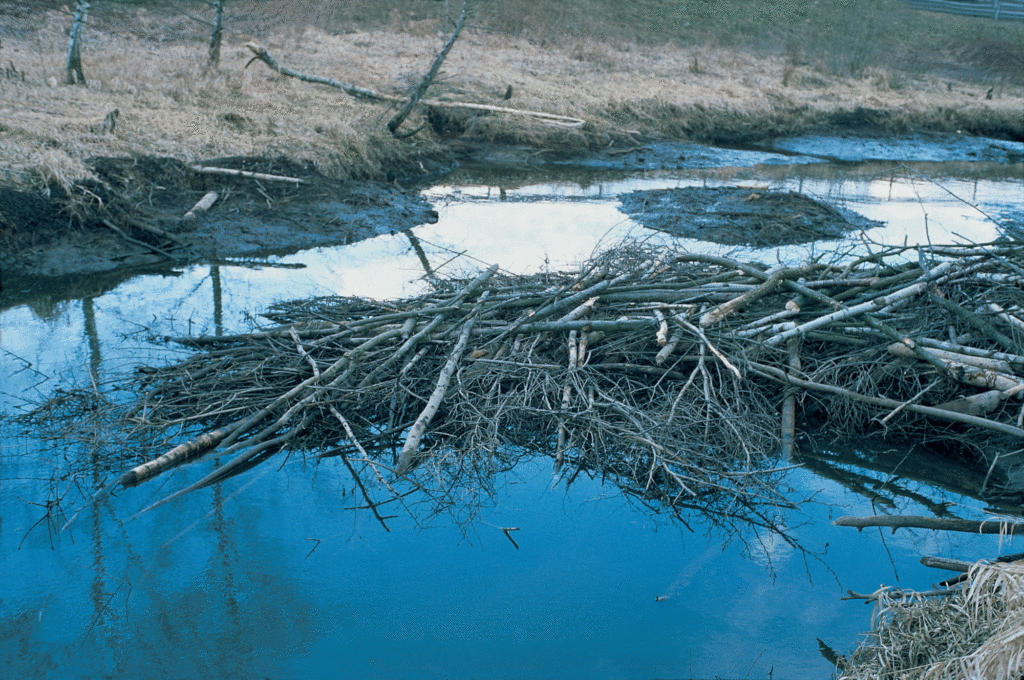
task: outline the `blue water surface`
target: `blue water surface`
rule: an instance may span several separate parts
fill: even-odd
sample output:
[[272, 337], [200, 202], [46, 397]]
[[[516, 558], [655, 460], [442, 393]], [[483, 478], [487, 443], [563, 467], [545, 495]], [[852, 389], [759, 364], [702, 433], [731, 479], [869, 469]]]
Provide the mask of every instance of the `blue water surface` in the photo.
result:
[[[299, 453], [137, 516], [141, 509], [211, 470], [208, 461], [86, 504], [86, 495], [112, 478], [113, 472], [77, 459], [87, 447], [69, 446], [4, 419], [0, 428], [0, 667], [11, 678], [629, 678], [756, 678], [824, 680], [832, 670], [818, 652], [817, 637], [847, 653], [870, 626], [871, 606], [840, 599], [848, 589], [867, 594], [884, 584], [925, 590], [948, 574], [919, 565], [922, 554], [974, 559], [1022, 549], [997, 537], [913, 531], [854, 530], [830, 525], [835, 516], [928, 512], [904, 496], [892, 508], [801, 468], [788, 471], [778, 485], [792, 501], [811, 500], [781, 514], [791, 540], [744, 525], [719, 527], [697, 514], [677, 519], [625, 497], [611, 480], [554, 478], [548, 456], [528, 451], [513, 470], [493, 480], [493, 489], [460, 488], [465, 502], [442, 512], [415, 494], [404, 506], [384, 506], [386, 530], [367, 509], [347, 469], [340, 460], [308, 461]], [[18, 291], [27, 301], [0, 307], [0, 367], [3, 413], [14, 416], [70, 384], [109, 390], [109, 380], [139, 364], [181, 359], [184, 350], [162, 342], [163, 335], [245, 331], [248, 318], [278, 300], [326, 294], [399, 296], [423, 290], [417, 260], [406, 237], [396, 234], [343, 248], [309, 251], [278, 259], [306, 263], [306, 270], [198, 265], [162, 275], [139, 276], [90, 295], [65, 296], [58, 290]], [[468, 183], [449, 195], [438, 223], [415, 230], [435, 264], [466, 250], [459, 267], [515, 257], [514, 272], [559, 266], [580, 259], [618, 233], [639, 233], [616, 209], [615, 186], [596, 193], [594, 184], [558, 187], [539, 208], [518, 206], [519, 227], [498, 201], [478, 200], [485, 186]], [[977, 515], [982, 503], [933, 486], [861, 470], [884, 483], [900, 484], [967, 517]], [[882, 198], [873, 178], [856, 197], [876, 219], [884, 219], [887, 199], [895, 211], [907, 211], [907, 202]], [[981, 187], [1003, 197], [1005, 177]], [[958, 209], [935, 193], [952, 224]], [[478, 222], [510, 225], [482, 235]], [[694, 179], [646, 179], [651, 187]], [[99, 449], [122, 446], [100, 434]], [[56, 532], [78, 509], [82, 512], [65, 532]], [[521, 193], [544, 190], [520, 179]], [[536, 224], [547, 215], [558, 228]]]

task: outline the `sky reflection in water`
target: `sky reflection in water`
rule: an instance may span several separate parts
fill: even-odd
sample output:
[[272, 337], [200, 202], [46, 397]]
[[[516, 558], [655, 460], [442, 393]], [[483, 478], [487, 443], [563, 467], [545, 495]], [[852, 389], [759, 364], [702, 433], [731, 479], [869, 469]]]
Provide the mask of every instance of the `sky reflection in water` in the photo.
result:
[[[693, 530], [627, 502], [612, 485], [580, 476], [570, 488], [553, 485], [548, 458], [527, 462], [496, 482], [496, 492], [472, 523], [395, 508], [387, 533], [368, 513], [349, 509], [359, 503], [344, 465], [333, 459], [314, 467], [294, 457], [279, 471], [269, 465], [126, 522], [147, 503], [201, 474], [190, 468], [104, 501], [57, 541], [41, 526], [25, 534], [44, 513], [55, 447], [18, 436], [10, 422], [0, 422], [0, 582], [0, 665], [15, 677], [681, 678], [686, 677], [825, 678], [830, 668], [817, 654], [816, 636], [846, 650], [869, 625], [870, 607], [838, 599], [846, 589], [870, 593], [882, 583], [923, 589], [943, 576], [918, 564], [920, 555], [989, 556], [1021, 549], [988, 536], [840, 529], [828, 524], [837, 515], [878, 513], [867, 498], [804, 470], [791, 471], [785, 479], [793, 498], [815, 497], [786, 521], [808, 556], [775, 536], [715, 530], [699, 517], [686, 518]], [[983, 242], [996, 236], [993, 226], [943, 189], [967, 193], [995, 213], [1014, 203], [1020, 186], [1009, 177], [900, 183], [877, 175], [831, 178], [821, 166], [760, 170], [761, 177], [679, 174], [562, 185], [505, 177], [512, 203], [503, 206], [495, 183], [433, 188], [427, 194], [439, 203], [440, 221], [414, 230], [435, 267], [465, 251], [440, 271], [447, 274], [498, 260], [507, 270], [524, 273], [566, 267], [624, 236], [659, 239], [618, 213], [613, 195], [630, 189], [748, 181], [844, 200], [848, 207], [891, 225], [877, 241], [954, 240], [953, 231]], [[172, 276], [138, 276], [94, 298], [0, 311], [0, 371], [5, 412], [17, 411], [22, 393], [43, 397], [67, 381], [86, 381], [90, 365], [104, 379], [141, 362], [160, 362], [180, 351], [148, 343], [150, 335], [214, 332], [213, 267], [195, 266]], [[219, 266], [223, 331], [246, 330], [246, 319], [277, 300], [331, 294], [391, 297], [418, 293], [421, 270], [407, 235], [397, 234], [342, 248], [322, 249], [279, 258], [280, 263], [304, 262], [305, 270]], [[978, 502], [914, 482], [909, 489], [976, 509]], [[898, 512], [928, 514], [909, 499], [898, 498]], [[809, 250], [787, 250], [766, 259], [804, 257]], [[517, 550], [499, 529], [514, 526]], [[71, 481], [62, 479], [54, 493], [66, 492]]]

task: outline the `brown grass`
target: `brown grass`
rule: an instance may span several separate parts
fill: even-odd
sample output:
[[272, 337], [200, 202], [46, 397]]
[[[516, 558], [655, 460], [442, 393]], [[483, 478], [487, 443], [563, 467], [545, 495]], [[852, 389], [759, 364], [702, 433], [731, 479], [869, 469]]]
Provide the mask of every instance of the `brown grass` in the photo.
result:
[[[315, 161], [324, 173], [337, 177], [381, 177], [424, 154], [437, 154], [440, 141], [428, 130], [407, 141], [393, 140], [383, 127], [390, 114], [383, 106], [353, 101], [342, 93], [278, 76], [258, 62], [248, 67], [244, 41], [257, 36], [280, 61], [299, 69], [387, 92], [404, 92], [440, 47], [444, 3], [351, 2], [334, 9], [317, 2], [255, 3], [236, 0], [219, 70], [205, 68], [205, 27], [182, 15], [177, 7], [137, 8], [96, 5], [83, 55], [88, 87], [61, 86], [69, 17], [56, 11], [10, 19], [0, 57], [25, 75], [0, 79], [0, 185], [67, 188], [90, 174], [84, 160], [95, 155], [154, 154], [193, 160], [229, 155], [286, 156]], [[913, 127], [1024, 137], [1024, 87], [1001, 81], [986, 100], [989, 83], [894, 70], [859, 54], [860, 68], [830, 68], [810, 43], [797, 41], [792, 17], [741, 17], [736, 2], [689, 4], [685, 15], [669, 8], [675, 3], [583, 3], [582, 9], [551, 2], [488, 4], [475, 22], [494, 30], [467, 31], [446, 62], [443, 82], [430, 92], [435, 97], [499, 104], [508, 84], [513, 86], [512, 106], [583, 117], [591, 121], [581, 130], [567, 131], [504, 116], [469, 118], [463, 139], [477, 142], [528, 143], [549, 148], [602, 147], [635, 133], [712, 142], [734, 142], [794, 132], [830, 122], [833, 113], [862, 107], [884, 111], [880, 124], [894, 130]], [[116, 107], [121, 113], [115, 134], [98, 133], [95, 127]], [[702, 43], [697, 27], [713, 25]], [[190, 5], [183, 8], [196, 17], [204, 8]], [[789, 41], [780, 49], [770, 47], [783, 38]], [[862, 30], [878, 31], [869, 21]]]
[[862, 680], [882, 678], [897, 678], [909, 680], [959, 680], [964, 678], [994, 680], [1018, 680], [1024, 670], [1024, 562], [994, 565], [976, 564], [971, 570], [969, 584], [949, 596], [897, 598], [881, 591], [875, 614], [876, 626], [853, 654], [848, 667], [840, 673], [840, 680]]

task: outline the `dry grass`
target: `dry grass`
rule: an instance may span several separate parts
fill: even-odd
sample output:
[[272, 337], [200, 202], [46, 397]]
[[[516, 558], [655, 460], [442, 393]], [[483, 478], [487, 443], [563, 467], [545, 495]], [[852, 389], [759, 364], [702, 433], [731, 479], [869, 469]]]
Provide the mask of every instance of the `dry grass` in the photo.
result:
[[895, 599], [886, 592], [880, 593], [875, 614], [876, 626], [852, 656], [849, 667], [840, 674], [840, 680], [875, 680], [886, 678], [913, 680], [1017, 680], [1024, 671], [1024, 562], [994, 565], [976, 564], [971, 570], [969, 584], [950, 595], [941, 597]]
[[[88, 87], [61, 86], [69, 16], [55, 11], [8, 28], [0, 55], [25, 77], [0, 78], [0, 185], [66, 188], [90, 175], [84, 160], [93, 155], [154, 154], [189, 160], [231, 155], [286, 156], [315, 161], [326, 174], [338, 177], [383, 177], [422, 154], [437, 153], [439, 140], [429, 130], [408, 141], [393, 140], [382, 127], [390, 114], [381, 106], [356, 101], [338, 92], [280, 77], [258, 62], [247, 69], [246, 39], [258, 36], [279, 60], [296, 68], [388, 92], [403, 92], [440, 46], [443, 3], [416, 3], [411, 16], [394, 3], [349, 3], [328, 13], [320, 2], [262, 3], [258, 7], [238, 0], [219, 70], [205, 68], [204, 28], [171, 9], [96, 8], [83, 54]], [[533, 144], [550, 148], [602, 147], [633, 132], [703, 141], [736, 141], [798, 131], [827, 121], [834, 112], [864, 107], [888, 112], [883, 124], [893, 129], [909, 126], [1020, 136], [1024, 89], [1003, 82], [987, 100], [989, 84], [895, 71], [880, 65], [856, 69], [856, 75], [838, 75], [790, 38], [789, 48], [773, 51], [755, 47], [785, 33], [776, 19], [753, 17], [763, 33], [754, 33], [739, 18], [672, 15], [666, 3], [639, 3], [631, 35], [625, 10], [593, 1], [587, 15], [539, 2], [529, 11], [512, 1], [492, 6], [478, 20], [509, 32], [479, 31], [467, 33], [446, 61], [444, 79], [432, 96], [499, 104], [508, 84], [513, 86], [512, 106], [583, 117], [591, 121], [584, 129], [570, 132], [497, 115], [467, 121], [465, 140]], [[716, 19], [720, 28], [700, 44], [685, 23], [704, 25]], [[105, 115], [117, 107], [120, 121], [114, 135], [94, 131]], [[316, 27], [337, 28], [343, 24], [373, 27], [334, 34]], [[673, 41], [654, 43], [649, 38], [678, 31]], [[722, 11], [735, 11], [736, 3], [720, 3]]]

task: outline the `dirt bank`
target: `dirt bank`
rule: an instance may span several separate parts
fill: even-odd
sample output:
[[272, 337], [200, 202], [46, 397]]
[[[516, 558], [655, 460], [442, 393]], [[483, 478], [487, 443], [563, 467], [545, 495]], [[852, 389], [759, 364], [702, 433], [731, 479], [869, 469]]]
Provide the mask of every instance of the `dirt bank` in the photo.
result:
[[[292, 252], [300, 249], [348, 243], [436, 221], [438, 215], [422, 197], [393, 183], [328, 179], [310, 164], [286, 159], [222, 158], [191, 166], [173, 158], [144, 156], [137, 158], [99, 158], [88, 161], [98, 180], [77, 184], [71, 195], [47, 200], [34, 193], [0, 188], [0, 265], [7, 275], [50, 276], [103, 272], [119, 268], [137, 268]], [[185, 216], [207, 192], [217, 192], [218, 198], [208, 210]], [[203, 166], [265, 175], [236, 176], [197, 170]]]
[[[762, 141], [752, 151], [713, 147], [690, 142], [629, 138], [598, 149], [551, 145], [540, 147], [456, 140], [433, 148], [431, 154], [386, 168], [390, 182], [329, 178], [309, 160], [235, 157], [211, 159], [189, 164], [175, 158], [150, 156], [86, 159], [93, 179], [75, 183], [68, 190], [55, 183], [47, 187], [48, 199], [42, 192], [0, 187], [0, 268], [10, 276], [49, 277], [148, 268], [288, 253], [311, 247], [341, 245], [435, 221], [437, 215], [414, 189], [437, 179], [461, 162], [496, 167], [581, 167], [612, 171], [622, 171], [802, 164], [829, 161], [937, 161], [966, 159], [1019, 164], [1024, 156], [1024, 144], [965, 135], [913, 132], [895, 135], [859, 126], [844, 130]], [[765, 208], [786, 208], [769, 201], [737, 204], [762, 211], [722, 220], [711, 230], [677, 235], [731, 243], [781, 244], [835, 237], [862, 224], [798, 207], [798, 232], [765, 227], [770, 224], [795, 225], [793, 215], [762, 214]], [[655, 203], [665, 209], [653, 209], [647, 196], [642, 211], [627, 200], [625, 208], [653, 228], [673, 230], [671, 225], [688, 206], [702, 214], [713, 207], [695, 198], [665, 207], [662, 195]], [[291, 178], [280, 180], [198, 172], [203, 165]], [[184, 218], [189, 209], [210, 190], [219, 193], [213, 206], [193, 219]]]
[[[525, 116], [448, 109], [415, 111], [396, 138], [383, 127], [390, 111], [332, 88], [282, 76], [253, 58], [245, 43], [256, 39], [283, 64], [391, 95], [405, 95], [436, 53], [443, 37], [440, 4], [415, 10], [429, 14], [334, 26], [234, 8], [218, 65], [207, 62], [208, 27], [170, 4], [153, 3], [144, 8], [98, 4], [90, 16], [84, 60], [86, 85], [63, 86], [69, 17], [46, 2], [0, 8], [3, 70], [0, 76], [0, 265], [9, 274], [55, 276], [266, 254], [342, 243], [430, 221], [430, 209], [417, 195], [399, 191], [441, 174], [456, 161], [637, 170], [731, 165], [730, 151], [701, 144], [762, 149], [762, 163], [781, 164], [849, 157], [847, 152], [806, 136], [854, 135], [884, 142], [860, 144], [854, 155], [910, 160], [906, 148], [937, 147], [935, 135], [946, 139], [945, 156], [1019, 162], [1021, 149], [968, 141], [981, 137], [1024, 141], [1024, 88], [1009, 74], [993, 84], [926, 70], [903, 72], [865, 62], [839, 69], [798, 50], [760, 52], [724, 37], [700, 46], [607, 30], [543, 37], [519, 30], [466, 31], [445, 63], [443, 77], [428, 91], [430, 97], [582, 118], [585, 125], [569, 128], [546, 125]], [[294, 176], [299, 184], [202, 175], [188, 169], [200, 162]], [[211, 211], [186, 224], [181, 216], [208, 189], [222, 193]], [[695, 15], [669, 33], [694, 33], [703, 20]], [[983, 34], [1011, 45], [996, 25]], [[917, 16], [901, 19], [908, 27], [921, 24]], [[198, 2], [192, 14], [208, 11]], [[950, 22], [934, 21], [936, 31]]]

